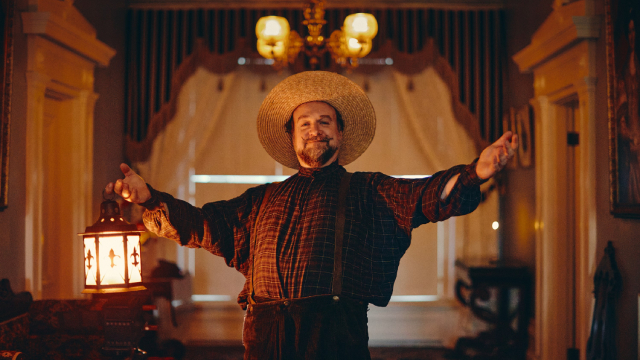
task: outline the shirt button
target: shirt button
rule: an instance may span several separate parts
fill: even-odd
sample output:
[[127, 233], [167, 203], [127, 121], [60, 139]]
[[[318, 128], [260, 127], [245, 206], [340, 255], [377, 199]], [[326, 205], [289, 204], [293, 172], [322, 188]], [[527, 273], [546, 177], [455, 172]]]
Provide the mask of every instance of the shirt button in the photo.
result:
[[335, 301], [339, 301], [339, 297], [336, 295], [337, 296], [333, 296], [333, 300]]

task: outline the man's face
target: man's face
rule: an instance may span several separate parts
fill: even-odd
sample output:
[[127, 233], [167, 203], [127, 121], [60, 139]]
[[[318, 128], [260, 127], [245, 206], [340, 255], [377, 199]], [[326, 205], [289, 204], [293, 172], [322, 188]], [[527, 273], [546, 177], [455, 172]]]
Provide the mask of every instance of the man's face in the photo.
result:
[[342, 132], [338, 128], [336, 113], [333, 107], [323, 102], [311, 102], [300, 105], [293, 111], [293, 130], [292, 139], [294, 148], [301, 166], [306, 167], [322, 167], [330, 164], [337, 160], [339, 150], [342, 140]]

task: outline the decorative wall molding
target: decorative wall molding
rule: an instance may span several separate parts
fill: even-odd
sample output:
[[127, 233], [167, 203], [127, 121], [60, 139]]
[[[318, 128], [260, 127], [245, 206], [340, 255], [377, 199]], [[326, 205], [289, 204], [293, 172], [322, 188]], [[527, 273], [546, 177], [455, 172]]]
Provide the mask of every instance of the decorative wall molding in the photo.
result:
[[108, 66], [110, 60], [115, 54], [115, 50], [109, 47], [105, 44], [85, 34], [62, 19], [54, 14], [45, 12], [22, 13], [23, 26], [23, 30], [25, 34], [41, 35], [47, 38], [73, 50], [79, 54], [103, 66]]
[[573, 17], [583, 16], [583, 18], [577, 20], [582, 30], [585, 23], [589, 23], [598, 22], [595, 19], [591, 20], [584, 18], [585, 12], [585, 1], [581, 0], [558, 8], [548, 17], [534, 34], [529, 45], [513, 56], [513, 60], [518, 64], [521, 72], [531, 72], [534, 67], [539, 65], [562, 49], [569, 46], [574, 42], [582, 38], [578, 36], [578, 27]]
[[[48, 298], [70, 298], [80, 296], [84, 277], [81, 242], [77, 238], [77, 233], [82, 231], [86, 225], [92, 222], [93, 120], [94, 105], [98, 95], [93, 92], [95, 66], [108, 64], [115, 51], [96, 39], [94, 31], [72, 6], [71, 2], [63, 2], [56, 0], [38, 0], [30, 11], [22, 14], [24, 31], [27, 35], [27, 48], [26, 182], [25, 244], [25, 289], [33, 294], [35, 299]], [[56, 271], [51, 271], [50, 266], [56, 267]], [[60, 169], [64, 169], [65, 173], [60, 175]]]
[[[592, 275], [595, 268], [596, 227], [596, 153], [595, 138], [596, 108], [596, 40], [600, 30], [600, 19], [587, 14], [591, 7], [590, 1], [582, 0], [558, 7], [532, 37], [530, 45], [512, 57], [522, 72], [533, 72], [535, 98], [531, 101], [535, 111], [535, 148], [541, 151], [536, 156], [536, 302], [535, 357], [541, 359], [565, 359], [567, 348], [578, 348], [584, 360], [589, 332], [592, 304]], [[570, 152], [567, 143], [567, 131], [577, 131], [580, 135], [580, 145]]]
[[600, 17], [592, 16], [573, 16], [572, 18], [576, 28], [577, 37], [581, 39], [595, 39], [600, 36], [601, 26], [602, 21]]

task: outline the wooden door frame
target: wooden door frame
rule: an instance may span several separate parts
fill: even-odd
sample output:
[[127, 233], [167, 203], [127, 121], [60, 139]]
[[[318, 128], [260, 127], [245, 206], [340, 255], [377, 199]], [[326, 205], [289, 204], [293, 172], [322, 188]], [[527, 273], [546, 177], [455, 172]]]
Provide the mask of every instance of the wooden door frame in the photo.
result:
[[[42, 299], [42, 267], [44, 232], [44, 224], [47, 220], [43, 200], [43, 192], [54, 191], [61, 186], [69, 186], [77, 192], [73, 199], [60, 199], [60, 211], [66, 212], [73, 228], [80, 232], [92, 222], [93, 135], [93, 119], [94, 105], [98, 95], [93, 92], [95, 65], [107, 66], [116, 51], [96, 39], [95, 31], [73, 6], [72, 2], [62, 2], [54, 0], [41, 0], [22, 15], [23, 32], [27, 35], [27, 62], [26, 81], [27, 85], [26, 140], [26, 195], [25, 218], [25, 290], [30, 292], [35, 299]], [[70, 159], [64, 159], [73, 163], [73, 169], [65, 183], [45, 184], [45, 167], [43, 155], [44, 118], [44, 102], [46, 94], [58, 94], [72, 103], [63, 116], [69, 116], [74, 124], [68, 131], [68, 140], [74, 144], [73, 154]], [[70, 281], [73, 285], [71, 292], [59, 295], [65, 298], [79, 297], [83, 288], [84, 278], [81, 242], [70, 239], [60, 239], [60, 246], [68, 247], [70, 252], [69, 258], [73, 261]], [[38, 10], [39, 5], [43, 7], [42, 11]]]
[[[533, 72], [535, 97], [532, 101], [535, 115], [536, 181], [536, 291], [534, 358], [539, 359], [565, 359], [567, 348], [574, 347], [570, 337], [575, 336], [575, 346], [580, 349], [580, 358], [585, 359], [593, 299], [591, 280], [595, 267], [596, 229], [596, 148], [595, 144], [596, 102], [596, 42], [600, 32], [600, 18], [593, 14], [593, 0], [584, 0], [557, 7], [533, 36], [531, 44], [512, 57], [522, 72]], [[575, 249], [570, 248], [566, 240], [567, 230], [567, 213], [571, 205], [567, 204], [566, 159], [567, 140], [565, 119], [559, 114], [564, 101], [572, 97], [578, 99], [579, 115], [577, 122], [581, 151], [578, 160], [579, 176], [572, 185], [576, 192], [576, 208]], [[567, 274], [570, 269], [566, 262], [575, 256], [575, 282]], [[570, 288], [575, 288], [575, 304], [570, 303]]]

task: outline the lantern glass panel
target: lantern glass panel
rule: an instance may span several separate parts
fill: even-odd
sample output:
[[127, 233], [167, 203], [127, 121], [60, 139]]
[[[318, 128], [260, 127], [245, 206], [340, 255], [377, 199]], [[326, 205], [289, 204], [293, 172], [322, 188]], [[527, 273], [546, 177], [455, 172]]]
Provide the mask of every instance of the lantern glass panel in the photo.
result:
[[85, 271], [85, 285], [97, 285], [97, 273], [98, 263], [96, 258], [96, 254], [95, 237], [85, 237], [84, 240], [84, 257], [85, 261], [84, 265]]
[[126, 256], [124, 253], [123, 236], [106, 236], [104, 237], [100, 237], [99, 241], [100, 267], [101, 285], [116, 285], [125, 283], [125, 264]]
[[140, 246], [139, 235], [127, 235], [127, 250], [128, 258], [129, 282], [132, 283], [142, 282], [141, 275], [140, 250]]

